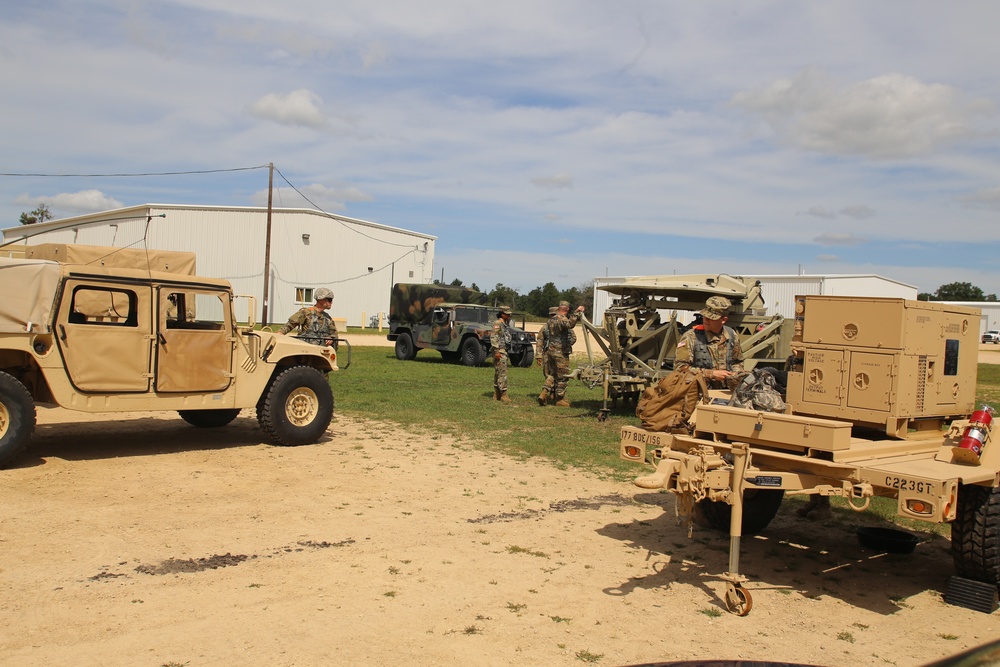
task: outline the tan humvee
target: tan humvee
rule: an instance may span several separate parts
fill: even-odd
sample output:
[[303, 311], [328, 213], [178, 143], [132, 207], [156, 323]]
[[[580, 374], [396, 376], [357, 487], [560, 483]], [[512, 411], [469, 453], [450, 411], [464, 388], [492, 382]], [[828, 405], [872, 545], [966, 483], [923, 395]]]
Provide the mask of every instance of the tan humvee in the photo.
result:
[[[731, 543], [726, 601], [731, 611], [744, 615], [753, 603], [738, 571], [740, 535], [763, 530], [775, 515], [785, 493], [844, 497], [855, 511], [865, 511], [874, 495], [896, 498], [899, 516], [930, 522], [952, 522], [952, 549], [956, 570], [960, 576], [997, 586], [1000, 576], [1000, 443], [989, 443], [989, 410], [974, 411], [977, 373], [979, 309], [898, 299], [811, 296], [797, 297], [792, 366], [787, 375], [786, 412], [779, 414], [712, 403], [698, 405], [691, 433], [651, 432], [627, 425], [621, 431], [620, 454], [623, 459], [651, 464], [656, 471], [635, 481], [643, 489], [666, 489], [677, 495], [679, 513], [699, 523], [730, 531]], [[975, 453], [968, 446], [977, 444], [976, 435], [986, 443]]]
[[35, 425], [35, 404], [50, 404], [94, 414], [146, 410], [176, 410], [186, 422], [199, 427], [220, 427], [234, 420], [242, 408], [255, 407], [261, 427], [276, 444], [293, 445], [315, 442], [326, 430], [333, 415], [333, 396], [326, 374], [338, 368], [336, 351], [278, 334], [253, 330], [253, 298], [248, 297], [249, 324], [243, 327], [236, 322], [233, 292], [228, 281], [194, 276], [194, 253], [137, 250], [56, 244], [24, 247], [22, 257], [0, 257], [0, 465], [8, 464], [26, 447]]

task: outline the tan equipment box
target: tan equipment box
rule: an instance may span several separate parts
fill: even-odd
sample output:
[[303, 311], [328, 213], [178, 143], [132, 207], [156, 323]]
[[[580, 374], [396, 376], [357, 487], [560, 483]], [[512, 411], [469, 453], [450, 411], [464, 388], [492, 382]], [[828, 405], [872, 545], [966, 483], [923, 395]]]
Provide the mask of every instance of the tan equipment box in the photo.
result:
[[801, 373], [790, 373], [786, 399], [795, 414], [831, 417], [883, 429], [892, 437], [904, 437], [909, 429], [937, 429], [943, 419], [967, 415], [973, 410], [976, 390], [979, 310], [973, 308], [898, 299], [820, 296], [798, 297], [796, 303], [796, 328], [791, 348], [801, 361]]

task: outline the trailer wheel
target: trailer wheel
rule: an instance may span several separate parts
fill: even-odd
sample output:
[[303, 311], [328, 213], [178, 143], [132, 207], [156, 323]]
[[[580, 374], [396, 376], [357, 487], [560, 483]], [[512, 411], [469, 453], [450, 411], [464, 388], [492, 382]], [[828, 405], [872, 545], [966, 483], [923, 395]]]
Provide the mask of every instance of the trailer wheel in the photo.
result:
[[240, 414], [240, 409], [209, 409], [207, 410], [181, 410], [177, 412], [183, 420], [193, 426], [201, 428], [215, 428], [224, 426], [232, 422]]
[[514, 367], [527, 368], [531, 366], [534, 361], [534, 349], [530, 346], [525, 346], [522, 352], [509, 355], [511, 363]]
[[477, 339], [473, 337], [468, 337], [462, 343], [459, 351], [462, 364], [466, 366], [478, 366], [482, 365], [485, 359], [485, 351], [483, 347]]
[[327, 429], [333, 416], [334, 400], [328, 379], [317, 369], [306, 366], [296, 366], [285, 369], [276, 375], [265, 390], [257, 406], [258, 421], [262, 429], [277, 445], [294, 446], [316, 442]]
[[982, 582], [1000, 585], [1000, 489], [975, 485], [964, 484], [959, 486], [956, 520], [952, 523], [951, 550], [956, 571], [960, 576]]
[[[765, 529], [773, 519], [777, 512], [783, 499], [784, 490], [746, 489], [744, 493], [742, 535], [754, 535]], [[699, 526], [729, 532], [732, 506], [724, 502], [714, 502], [704, 499], [695, 504], [693, 519]]]
[[395, 342], [395, 354], [397, 359], [405, 361], [414, 359], [416, 355], [417, 351], [410, 334], [406, 333], [400, 333]]
[[27, 446], [36, 423], [36, 412], [32, 397], [22, 383], [8, 373], [0, 372], [0, 467], [5, 466], [14, 460]]

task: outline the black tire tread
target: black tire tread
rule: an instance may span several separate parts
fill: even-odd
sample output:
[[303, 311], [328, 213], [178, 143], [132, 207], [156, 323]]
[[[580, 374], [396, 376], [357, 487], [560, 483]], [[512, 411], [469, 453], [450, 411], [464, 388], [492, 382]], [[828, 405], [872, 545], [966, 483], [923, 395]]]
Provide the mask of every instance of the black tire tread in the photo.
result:
[[200, 428], [216, 428], [224, 426], [232, 422], [240, 414], [240, 409], [235, 408], [233, 409], [182, 410], [177, 411], [181, 418], [190, 425]]
[[959, 489], [956, 518], [952, 524], [951, 551], [956, 571], [960, 576], [978, 581], [1000, 585], [1000, 489], [976, 485], [961, 485]]
[[[296, 446], [315, 442], [327, 429], [333, 417], [334, 398], [327, 378], [317, 369], [307, 366], [292, 366], [276, 373], [267, 386], [257, 404], [257, 416], [260, 427], [271, 440], [280, 446]], [[284, 403], [292, 389], [307, 384], [316, 391], [320, 404], [320, 412], [314, 422], [304, 427], [295, 427], [285, 421]]]
[[4, 372], [0, 372], [0, 400], [5, 404], [10, 415], [10, 421], [7, 432], [0, 441], [0, 467], [5, 467], [12, 462], [27, 448], [36, 424], [36, 409], [31, 395], [25, 386], [13, 376]]
[[459, 350], [460, 360], [463, 365], [473, 367], [482, 365], [485, 360], [486, 352], [479, 340], [474, 337], [467, 337], [462, 343]]
[[[784, 490], [764, 490], [755, 489], [745, 492], [742, 525], [742, 535], [754, 535], [762, 531], [770, 524], [777, 512], [783, 499]], [[724, 502], [713, 502], [706, 499], [696, 503], [694, 510], [694, 522], [701, 526], [727, 532], [729, 531], [732, 511], [732, 506]]]

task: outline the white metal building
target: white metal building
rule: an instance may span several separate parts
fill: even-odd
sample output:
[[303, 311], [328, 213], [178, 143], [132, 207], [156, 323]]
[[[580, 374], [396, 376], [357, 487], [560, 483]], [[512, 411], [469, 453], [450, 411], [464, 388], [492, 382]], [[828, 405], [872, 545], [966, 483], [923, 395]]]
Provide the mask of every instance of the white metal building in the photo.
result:
[[[268, 319], [272, 323], [282, 323], [301, 306], [313, 304], [312, 290], [326, 286], [336, 293], [330, 316], [346, 320], [349, 326], [367, 326], [370, 316], [387, 311], [391, 286], [395, 282], [432, 282], [436, 237], [312, 209], [272, 209], [271, 223]], [[76, 243], [90, 245], [188, 251], [197, 253], [197, 274], [230, 280], [236, 293], [254, 296], [257, 301], [257, 320], [262, 318], [267, 219], [267, 208], [149, 204], [2, 230], [4, 243], [13, 241], [30, 245], [42, 243]]]
[[[768, 314], [780, 314], [786, 318], [794, 317], [794, 297], [798, 295], [821, 295], [891, 297], [916, 300], [918, 292], [917, 288], [897, 281], [873, 274], [867, 275], [763, 275], [746, 277], [761, 282], [763, 296], [765, 300]], [[621, 281], [622, 277], [601, 277], [594, 279], [594, 321], [602, 321], [604, 310], [610, 305], [613, 295], [599, 288], [603, 285], [614, 284]]]

